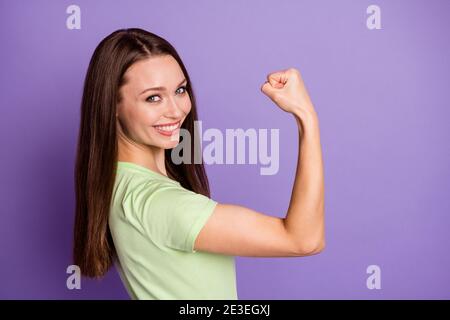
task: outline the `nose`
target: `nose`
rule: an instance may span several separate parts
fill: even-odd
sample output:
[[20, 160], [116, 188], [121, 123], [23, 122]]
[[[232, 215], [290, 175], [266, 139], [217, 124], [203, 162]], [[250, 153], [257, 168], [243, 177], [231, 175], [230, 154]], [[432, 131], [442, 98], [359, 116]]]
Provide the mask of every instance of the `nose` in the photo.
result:
[[166, 107], [165, 114], [166, 117], [173, 118], [180, 118], [183, 116], [183, 112], [181, 108], [177, 105], [176, 101], [172, 98], [170, 98], [168, 103]]

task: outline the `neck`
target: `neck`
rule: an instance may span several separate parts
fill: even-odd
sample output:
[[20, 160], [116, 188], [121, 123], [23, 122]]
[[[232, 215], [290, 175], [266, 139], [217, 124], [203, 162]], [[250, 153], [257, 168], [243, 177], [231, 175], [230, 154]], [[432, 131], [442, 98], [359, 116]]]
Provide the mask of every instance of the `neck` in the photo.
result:
[[139, 145], [134, 142], [124, 141], [119, 136], [118, 143], [118, 161], [131, 162], [140, 165], [160, 174], [167, 176], [167, 173], [165, 167], [165, 156], [164, 149], [156, 147], [150, 146]]

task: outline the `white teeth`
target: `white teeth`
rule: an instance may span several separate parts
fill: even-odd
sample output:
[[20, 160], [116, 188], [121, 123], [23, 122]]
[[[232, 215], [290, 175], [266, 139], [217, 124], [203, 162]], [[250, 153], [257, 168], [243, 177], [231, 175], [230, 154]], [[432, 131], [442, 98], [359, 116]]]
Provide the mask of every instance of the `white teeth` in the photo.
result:
[[156, 126], [156, 128], [157, 128], [164, 131], [172, 131], [178, 127], [178, 124], [174, 124], [176, 125], [166, 126]]

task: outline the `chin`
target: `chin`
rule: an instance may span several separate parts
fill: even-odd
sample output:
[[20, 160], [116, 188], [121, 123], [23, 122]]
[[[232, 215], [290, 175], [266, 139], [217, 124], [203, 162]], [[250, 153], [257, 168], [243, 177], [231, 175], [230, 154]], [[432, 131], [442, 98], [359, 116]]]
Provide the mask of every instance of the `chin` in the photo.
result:
[[163, 142], [159, 145], [161, 148], [166, 149], [171, 149], [175, 147], [179, 144], [179, 137], [175, 140], [171, 140]]

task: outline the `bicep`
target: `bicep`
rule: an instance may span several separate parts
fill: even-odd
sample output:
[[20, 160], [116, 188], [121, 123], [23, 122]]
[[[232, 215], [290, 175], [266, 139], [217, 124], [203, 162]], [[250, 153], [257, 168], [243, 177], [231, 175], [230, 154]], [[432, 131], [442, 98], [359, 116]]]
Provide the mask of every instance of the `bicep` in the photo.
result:
[[229, 204], [217, 204], [213, 212], [197, 236], [194, 246], [196, 250], [230, 255], [243, 256], [249, 256], [272, 257], [281, 256], [285, 257], [290, 256], [301, 256], [293, 239], [285, 228], [284, 219], [263, 214], [245, 207]]

